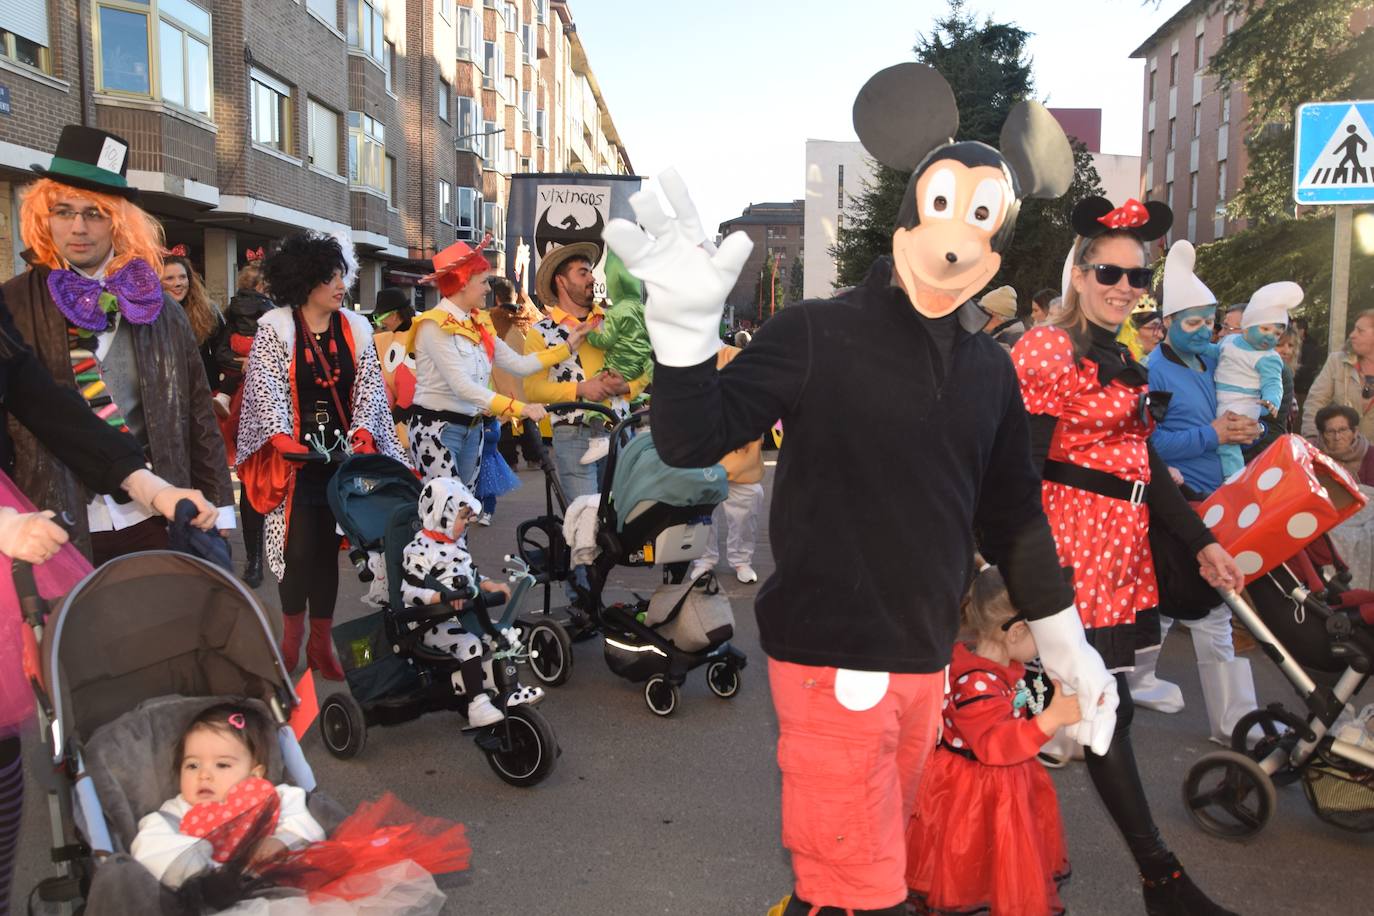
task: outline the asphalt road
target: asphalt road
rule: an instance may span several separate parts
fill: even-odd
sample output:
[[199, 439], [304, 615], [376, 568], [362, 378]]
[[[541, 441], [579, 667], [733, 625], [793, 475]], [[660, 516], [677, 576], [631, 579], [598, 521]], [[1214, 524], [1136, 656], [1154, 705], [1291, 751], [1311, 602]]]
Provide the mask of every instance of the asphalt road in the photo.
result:
[[[511, 789], [493, 774], [454, 716], [438, 713], [404, 725], [371, 730], [363, 755], [349, 762], [332, 759], [313, 731], [303, 743], [323, 788], [350, 807], [387, 789], [426, 812], [465, 822], [475, 854], [470, 871], [440, 881], [450, 898], [446, 912], [507, 916], [538, 913], [560, 916], [640, 916], [644, 914], [760, 916], [791, 887], [787, 856], [779, 841], [779, 777], [774, 761], [775, 724], [751, 605], [756, 586], [741, 586], [724, 567], [721, 576], [737, 614], [736, 644], [750, 656], [741, 692], [728, 702], [709, 694], [700, 669], [689, 677], [677, 714], [663, 720], [647, 712], [639, 687], [611, 675], [595, 641], [578, 644], [572, 681], [553, 691], [540, 707], [556, 730], [564, 754], [549, 779], [535, 789]], [[1181, 802], [1180, 787], [1190, 765], [1210, 749], [1190, 640], [1176, 635], [1165, 648], [1159, 672], [1183, 685], [1189, 708], [1175, 716], [1138, 711], [1134, 732], [1139, 763], [1160, 829], [1195, 877], [1218, 901], [1243, 914], [1374, 913], [1365, 889], [1374, 837], [1343, 833], [1315, 818], [1298, 786], [1279, 790], [1279, 810], [1262, 835], [1246, 844], [1212, 839], [1194, 827]], [[1143, 914], [1135, 870], [1080, 765], [1054, 772], [1075, 873], [1064, 894], [1071, 913]], [[488, 575], [512, 547], [515, 523], [543, 512], [540, 475], [522, 470], [523, 487], [500, 502], [493, 527], [474, 530], [472, 551]], [[32, 779], [15, 884], [17, 899], [47, 873], [47, 812]], [[1261, 703], [1296, 699], [1274, 667], [1252, 651]], [[617, 570], [608, 597], [650, 593], [659, 580], [658, 570]], [[364, 613], [360, 586], [341, 555], [340, 621]], [[755, 564], [763, 577], [773, 569], [765, 531]], [[32, 735], [27, 742], [29, 771], [42, 765]], [[258, 593], [275, 610], [275, 586], [269, 582]]]

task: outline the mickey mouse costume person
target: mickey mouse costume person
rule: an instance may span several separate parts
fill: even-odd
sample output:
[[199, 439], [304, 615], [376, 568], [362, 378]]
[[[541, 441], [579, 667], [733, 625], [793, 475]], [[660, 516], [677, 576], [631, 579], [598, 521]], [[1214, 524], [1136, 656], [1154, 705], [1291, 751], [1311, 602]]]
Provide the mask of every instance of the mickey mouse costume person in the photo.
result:
[[1174, 216], [1166, 204], [1131, 201], [1117, 209], [1101, 197], [1089, 197], [1075, 207], [1072, 220], [1077, 236], [1068, 261], [1064, 311], [1049, 325], [1033, 329], [1011, 350], [1026, 409], [1030, 412], [1031, 446], [1036, 468], [1043, 468], [1043, 503], [1058, 546], [1060, 566], [1073, 571], [1074, 603], [1090, 642], [1116, 675], [1119, 700], [1115, 733], [1108, 747], [1093, 746], [1085, 755], [1090, 777], [1110, 816], [1122, 832], [1141, 873], [1147, 912], [1154, 914], [1224, 914], [1191, 881], [1160, 836], [1151, 816], [1129, 739], [1133, 708], [1124, 673], [1133, 668], [1136, 650], [1159, 645], [1158, 588], [1149, 538], [1150, 524], [1161, 524], [1197, 558], [1202, 576], [1214, 587], [1236, 587], [1244, 580], [1234, 562], [1191, 510], [1148, 440], [1167, 403], [1167, 393], [1149, 392], [1147, 373], [1115, 338], [1150, 282], [1146, 245], [1168, 232]]
[[[1038, 103], [1017, 104], [1002, 131], [1002, 152], [977, 142], [951, 143], [959, 118], [951, 89], [932, 67], [908, 62], [880, 71], [865, 84], [854, 105], [854, 125], [868, 152], [892, 168], [914, 169], [893, 236], [892, 258], [879, 258], [863, 283], [835, 300], [808, 302], [779, 311], [730, 365], [716, 370], [721, 307], [752, 247], [743, 233], [729, 235], [714, 256], [701, 247], [707, 238], [680, 178], [671, 171], [658, 178], [677, 215], [668, 218], [653, 193], [639, 192], [630, 199], [644, 231], [623, 219], [610, 222], [605, 239], [647, 288], [646, 321], [656, 353], [653, 431], [660, 455], [673, 466], [702, 466], [757, 438], [782, 417], [788, 432], [779, 457], [770, 526], [777, 571], [760, 587], [756, 608], [778, 720], [784, 845], [791, 851], [796, 890], [784, 914], [903, 913], [907, 896], [905, 835], [924, 767], [933, 750], [962, 597], [972, 576], [974, 535], [1003, 572], [1017, 607], [1025, 610], [1050, 674], [1079, 696], [1085, 715], [1074, 736], [1105, 751], [1113, 729], [1117, 686], [1087, 641], [1064, 579], [1044, 572], [1058, 566], [1029, 453], [1027, 419], [1007, 352], [981, 331], [989, 317], [970, 300], [996, 274], [1023, 196], [1057, 197], [1072, 180], [1072, 153], [1061, 128]], [[894, 424], [913, 432], [899, 445], [898, 470], [842, 429]]]

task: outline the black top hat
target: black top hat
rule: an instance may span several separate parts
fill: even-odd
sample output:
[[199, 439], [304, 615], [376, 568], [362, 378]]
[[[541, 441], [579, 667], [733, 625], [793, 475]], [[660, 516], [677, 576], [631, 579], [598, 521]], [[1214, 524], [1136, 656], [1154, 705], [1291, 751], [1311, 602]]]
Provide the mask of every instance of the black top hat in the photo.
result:
[[116, 195], [133, 201], [139, 192], [126, 181], [129, 149], [129, 143], [119, 136], [95, 128], [77, 125], [65, 125], [62, 130], [55, 153], [47, 169], [35, 164], [30, 167], [42, 176], [73, 187]]

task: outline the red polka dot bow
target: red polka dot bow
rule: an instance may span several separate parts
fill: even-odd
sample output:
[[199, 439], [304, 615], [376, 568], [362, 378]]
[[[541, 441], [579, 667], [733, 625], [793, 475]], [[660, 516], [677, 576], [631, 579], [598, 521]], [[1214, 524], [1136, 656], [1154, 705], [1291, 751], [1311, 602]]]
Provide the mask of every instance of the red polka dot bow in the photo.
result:
[[[269, 836], [275, 829], [279, 813], [280, 802], [275, 789], [269, 781], [256, 777], [251, 777], [231, 788], [223, 802], [207, 802], [194, 805], [182, 819], [180, 831], [184, 834], [205, 839], [211, 843], [213, 859], [217, 862], [226, 862], [236, 853], [250, 832], [261, 832], [263, 836]], [[260, 824], [267, 829], [253, 831]]]
[[1098, 221], [1112, 229], [1135, 228], [1143, 225], [1149, 220], [1149, 215], [1144, 205], [1137, 200], [1133, 198], [1128, 200], [1123, 205], [1098, 218]]

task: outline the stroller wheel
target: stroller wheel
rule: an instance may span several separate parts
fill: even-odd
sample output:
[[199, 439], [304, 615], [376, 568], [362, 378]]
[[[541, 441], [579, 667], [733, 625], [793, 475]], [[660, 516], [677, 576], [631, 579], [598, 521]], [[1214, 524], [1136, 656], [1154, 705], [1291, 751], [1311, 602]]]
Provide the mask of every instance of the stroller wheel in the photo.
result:
[[1232, 839], [1242, 839], [1256, 835], [1263, 829], [1278, 803], [1274, 783], [1256, 762], [1243, 754], [1224, 750], [1210, 753], [1201, 758], [1190, 770], [1183, 786], [1183, 796], [1190, 815], [1203, 830], [1215, 836]]
[[523, 705], [507, 708], [505, 721], [492, 727], [487, 734], [491, 740], [484, 739], [479, 742], [493, 771], [505, 782], [516, 787], [531, 787], [542, 781], [553, 769], [560, 752], [551, 724], [536, 710]]
[[738, 693], [741, 686], [741, 678], [739, 670], [733, 663], [726, 661], [714, 661], [707, 666], [706, 679], [709, 689], [717, 696], [723, 699], [730, 699]]
[[[1257, 709], [1245, 715], [1237, 722], [1232, 734], [1232, 750], [1245, 755], [1257, 762], [1262, 762], [1277, 750], [1282, 750], [1287, 758], [1297, 746], [1301, 732], [1306, 731], [1306, 724], [1276, 704], [1268, 708]], [[1280, 787], [1294, 783], [1302, 778], [1302, 770], [1287, 760], [1270, 777], [1273, 783]], [[1263, 734], [1251, 748], [1249, 744], [1249, 734], [1258, 725]]]
[[663, 717], [671, 716], [677, 707], [679, 698], [679, 691], [677, 686], [671, 683], [661, 674], [652, 676], [645, 684], [644, 695], [646, 703], [651, 711], [656, 715]]
[[557, 620], [545, 619], [534, 623], [522, 622], [523, 638], [528, 650], [528, 668], [541, 685], [551, 687], [562, 685], [569, 680], [573, 667], [572, 641], [566, 629]]
[[321, 705], [319, 715], [319, 730], [327, 750], [337, 759], [349, 759], [358, 755], [366, 745], [367, 727], [363, 710], [356, 700], [347, 691], [330, 695]]

